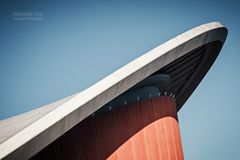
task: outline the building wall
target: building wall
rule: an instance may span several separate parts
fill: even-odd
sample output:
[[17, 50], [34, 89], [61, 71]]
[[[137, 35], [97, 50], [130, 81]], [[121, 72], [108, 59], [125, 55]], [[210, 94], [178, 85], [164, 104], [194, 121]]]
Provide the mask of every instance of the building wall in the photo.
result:
[[90, 160], [98, 160], [102, 159], [121, 160], [131, 159], [135, 160], [156, 159], [170, 160], [183, 159], [183, 154], [177, 116], [177, 112], [175, 102], [173, 98], [169, 96], [164, 96], [156, 98], [137, 102], [120, 107], [98, 115], [90, 116], [81, 122], [48, 146], [31, 159], [42, 159], [63, 160], [67, 159]]

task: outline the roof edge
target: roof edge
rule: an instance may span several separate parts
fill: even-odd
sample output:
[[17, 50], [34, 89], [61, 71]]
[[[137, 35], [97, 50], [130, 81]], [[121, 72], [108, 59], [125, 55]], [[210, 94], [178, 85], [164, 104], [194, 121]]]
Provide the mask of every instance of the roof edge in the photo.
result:
[[[129, 63], [93, 85], [85, 90], [77, 94], [72, 98], [66, 101], [43, 116], [0, 144], [0, 159], [5, 158], [22, 157], [19, 159], [27, 159], [36, 153], [84, 119], [110, 101], [136, 84], [163, 67], [192, 50], [200, 46], [217, 40], [224, 43], [227, 35], [227, 29], [218, 22], [211, 22], [194, 28], [172, 39], [153, 49]], [[26, 152], [27, 148], [29, 152]]]

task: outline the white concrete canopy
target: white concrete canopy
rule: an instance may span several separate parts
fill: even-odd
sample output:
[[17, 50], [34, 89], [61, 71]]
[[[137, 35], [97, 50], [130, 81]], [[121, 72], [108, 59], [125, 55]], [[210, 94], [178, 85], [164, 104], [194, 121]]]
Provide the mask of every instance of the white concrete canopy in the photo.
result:
[[216, 41], [221, 41], [223, 44], [227, 35], [227, 29], [217, 22], [213, 22], [199, 26], [184, 33], [151, 50], [138, 58], [127, 64], [113, 73], [83, 91], [48, 105], [20, 115], [4, 120], [0, 121], [0, 159], [25, 159], [29, 158], [38, 152], [74, 126], [93, 113], [107, 103], [147, 77], [154, 73], [175, 60], [189, 52], [208, 43]]

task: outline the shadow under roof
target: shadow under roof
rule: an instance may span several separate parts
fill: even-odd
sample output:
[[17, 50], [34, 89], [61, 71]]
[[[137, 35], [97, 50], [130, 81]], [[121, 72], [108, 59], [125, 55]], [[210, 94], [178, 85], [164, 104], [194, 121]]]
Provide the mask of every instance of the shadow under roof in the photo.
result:
[[74, 126], [112, 100], [149, 76], [156, 74], [167, 74], [171, 76], [173, 84], [169, 91], [175, 95], [178, 109], [180, 109], [192, 93], [210, 68], [220, 51], [227, 35], [227, 29], [217, 22], [213, 22], [207, 24], [201, 25], [182, 34], [151, 50], [145, 54], [134, 60], [98, 82], [85, 90], [55, 103], [48, 105], [41, 109], [34, 110], [24, 114], [4, 120], [0, 121], [0, 159], [13, 159], [17, 157], [21, 159], [27, 159], [38, 152]]

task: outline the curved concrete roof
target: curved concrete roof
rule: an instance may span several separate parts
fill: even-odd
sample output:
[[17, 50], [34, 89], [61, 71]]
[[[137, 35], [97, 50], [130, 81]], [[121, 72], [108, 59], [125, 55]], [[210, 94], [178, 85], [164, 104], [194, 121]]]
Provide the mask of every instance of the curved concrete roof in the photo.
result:
[[[153, 49], [131, 62], [116, 71], [98, 82], [85, 90], [81, 92], [56, 102], [32, 111], [4, 120], [0, 121], [0, 159], [13, 159], [17, 157], [19, 159], [26, 159], [35, 154], [67, 131], [75, 125], [124, 92], [147, 77], [157, 72], [185, 55], [198, 48], [209, 43], [217, 41], [223, 44], [227, 35], [227, 29], [217, 22], [213, 22], [207, 24], [201, 25], [182, 34]], [[197, 86], [197, 85], [206, 73], [206, 71], [203, 76], [196, 76], [193, 82], [198, 82], [193, 88], [184, 94], [185, 96], [179, 98], [180, 100], [178, 108], [179, 110], [181, 107]], [[202, 66], [207, 65], [207, 71], [212, 64], [205, 59], [200, 62]], [[214, 61], [218, 53], [212, 53], [210, 52], [206, 54], [217, 54], [214, 57], [212, 62]], [[178, 97], [176, 97], [177, 103], [178, 101]]]

